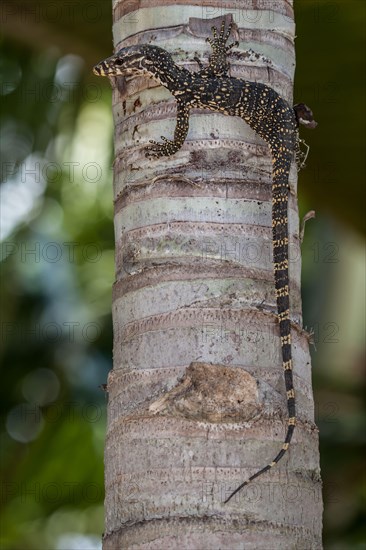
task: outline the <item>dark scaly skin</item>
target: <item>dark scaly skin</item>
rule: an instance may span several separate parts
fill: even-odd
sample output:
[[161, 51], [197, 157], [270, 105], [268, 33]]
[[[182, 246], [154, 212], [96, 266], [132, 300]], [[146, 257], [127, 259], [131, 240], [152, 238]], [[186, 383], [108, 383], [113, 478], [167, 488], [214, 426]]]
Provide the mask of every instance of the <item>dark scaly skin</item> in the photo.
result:
[[202, 108], [241, 118], [260, 136], [268, 143], [273, 160], [272, 211], [273, 259], [276, 296], [288, 412], [288, 425], [284, 443], [280, 451], [270, 464], [258, 471], [236, 489], [225, 501], [225, 504], [240, 490], [251, 481], [270, 469], [281, 459], [288, 449], [295, 428], [296, 418], [291, 349], [291, 324], [289, 314], [288, 233], [288, 181], [291, 162], [298, 145], [298, 126], [299, 122], [312, 127], [316, 126], [309, 108], [303, 104], [292, 107], [273, 89], [263, 84], [233, 78], [228, 75], [229, 67], [227, 60], [227, 52], [238, 43], [225, 46], [231, 31], [231, 24], [226, 33], [224, 20], [218, 36], [217, 29], [213, 26], [213, 39], [208, 39], [213, 50], [208, 67], [204, 68], [197, 58], [200, 71], [194, 74], [176, 65], [168, 52], [156, 46], [142, 45], [123, 48], [113, 56], [95, 66], [94, 73], [101, 76], [136, 75], [145, 74], [155, 79], [171, 91], [177, 101], [177, 123], [173, 140], [169, 140], [162, 135], [163, 143], [151, 141], [147, 149], [146, 156], [154, 158], [175, 154], [182, 146], [187, 136], [189, 123], [189, 109], [194, 108]]

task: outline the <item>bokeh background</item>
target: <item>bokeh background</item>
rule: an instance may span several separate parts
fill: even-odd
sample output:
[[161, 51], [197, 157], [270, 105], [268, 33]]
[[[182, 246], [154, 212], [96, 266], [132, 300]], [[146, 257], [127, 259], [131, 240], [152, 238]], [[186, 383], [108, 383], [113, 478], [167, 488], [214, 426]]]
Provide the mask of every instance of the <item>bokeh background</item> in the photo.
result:
[[[106, 395], [102, 388], [112, 363], [111, 289], [114, 278], [114, 239], [112, 213], [113, 124], [111, 117], [111, 92], [107, 79], [96, 79], [90, 67], [112, 53], [111, 4], [108, 0], [5, 1], [0, 8], [2, 31], [0, 64], [1, 126], [1, 412], [1, 549], [100, 549], [103, 529], [103, 450], [106, 415]], [[361, 0], [345, 1], [295, 0], [297, 61], [295, 101], [310, 104], [319, 125], [315, 132], [301, 132], [311, 146], [307, 169], [300, 174], [300, 214], [315, 210], [317, 218], [307, 221], [303, 246], [303, 288], [304, 326], [314, 332], [312, 349], [316, 418], [320, 431], [321, 466], [324, 485], [324, 544], [327, 549], [366, 548], [362, 520], [365, 479], [363, 412], [365, 329], [365, 280], [364, 151], [365, 145], [364, 74], [365, 3]]]

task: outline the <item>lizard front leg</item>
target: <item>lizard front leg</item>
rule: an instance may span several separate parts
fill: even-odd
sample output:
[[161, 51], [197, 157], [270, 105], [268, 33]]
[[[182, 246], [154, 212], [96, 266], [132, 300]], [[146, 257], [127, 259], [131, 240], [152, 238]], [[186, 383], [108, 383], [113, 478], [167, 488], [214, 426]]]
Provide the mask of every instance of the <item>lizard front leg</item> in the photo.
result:
[[158, 158], [164, 156], [170, 156], [174, 154], [182, 147], [187, 135], [189, 127], [189, 109], [183, 102], [178, 102], [177, 107], [177, 122], [174, 134], [174, 139], [170, 140], [163, 136], [161, 136], [163, 143], [150, 140], [151, 145], [147, 145], [145, 155], [149, 158]]
[[225, 19], [222, 23], [219, 35], [218, 35], [216, 27], [212, 27], [213, 38], [207, 38], [206, 41], [209, 42], [212, 48], [212, 53], [209, 59], [209, 66], [198, 73], [202, 78], [218, 77], [223, 76], [227, 76], [230, 68], [230, 66], [227, 60], [227, 55], [231, 48], [240, 45], [237, 41], [227, 46], [226, 44], [229, 38], [232, 28], [232, 22], [229, 26], [225, 34]]

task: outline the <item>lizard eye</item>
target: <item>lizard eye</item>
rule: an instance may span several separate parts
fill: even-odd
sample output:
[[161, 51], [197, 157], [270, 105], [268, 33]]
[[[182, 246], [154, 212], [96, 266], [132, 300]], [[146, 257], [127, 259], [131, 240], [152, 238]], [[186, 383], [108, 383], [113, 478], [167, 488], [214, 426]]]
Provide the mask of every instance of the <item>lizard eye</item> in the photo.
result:
[[115, 61], [115, 65], [119, 66], [122, 65], [123, 61], [122, 63], [122, 60], [118, 59]]

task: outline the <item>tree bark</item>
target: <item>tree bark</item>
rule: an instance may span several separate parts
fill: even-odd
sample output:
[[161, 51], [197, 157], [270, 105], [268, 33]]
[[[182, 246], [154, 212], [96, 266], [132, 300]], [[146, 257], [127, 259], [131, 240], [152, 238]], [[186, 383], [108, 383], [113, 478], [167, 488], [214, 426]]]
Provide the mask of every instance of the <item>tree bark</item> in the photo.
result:
[[[259, 549], [321, 549], [322, 504], [317, 431], [315, 424], [308, 336], [302, 328], [300, 285], [301, 266], [295, 165], [290, 173], [289, 222], [290, 248], [290, 290], [294, 372], [298, 417], [294, 438], [288, 453], [275, 468], [244, 488], [227, 505], [223, 502], [240, 483], [271, 461], [281, 448], [286, 430], [287, 414], [273, 276], [271, 230], [271, 160], [268, 147], [241, 119], [197, 110], [191, 112], [189, 136], [182, 149], [172, 157], [146, 161], [144, 148], [150, 139], [174, 136], [176, 102], [166, 89], [144, 78], [117, 80], [113, 92], [116, 159], [114, 169], [116, 260], [116, 278], [113, 301], [114, 335], [114, 368], [108, 379], [109, 398], [106, 449], [106, 530], [103, 550], [120, 548]], [[114, 49], [138, 43], [152, 43], [171, 51], [176, 62], [191, 70], [199, 70], [193, 56], [198, 55], [207, 64], [210, 46], [204, 42], [214, 24], [219, 25], [223, 16], [234, 21], [233, 39], [240, 40], [240, 47], [231, 54], [231, 76], [269, 84], [291, 103], [295, 62], [293, 12], [291, 2], [280, 0], [231, 1], [196, 1], [118, 1], [114, 3]]]

